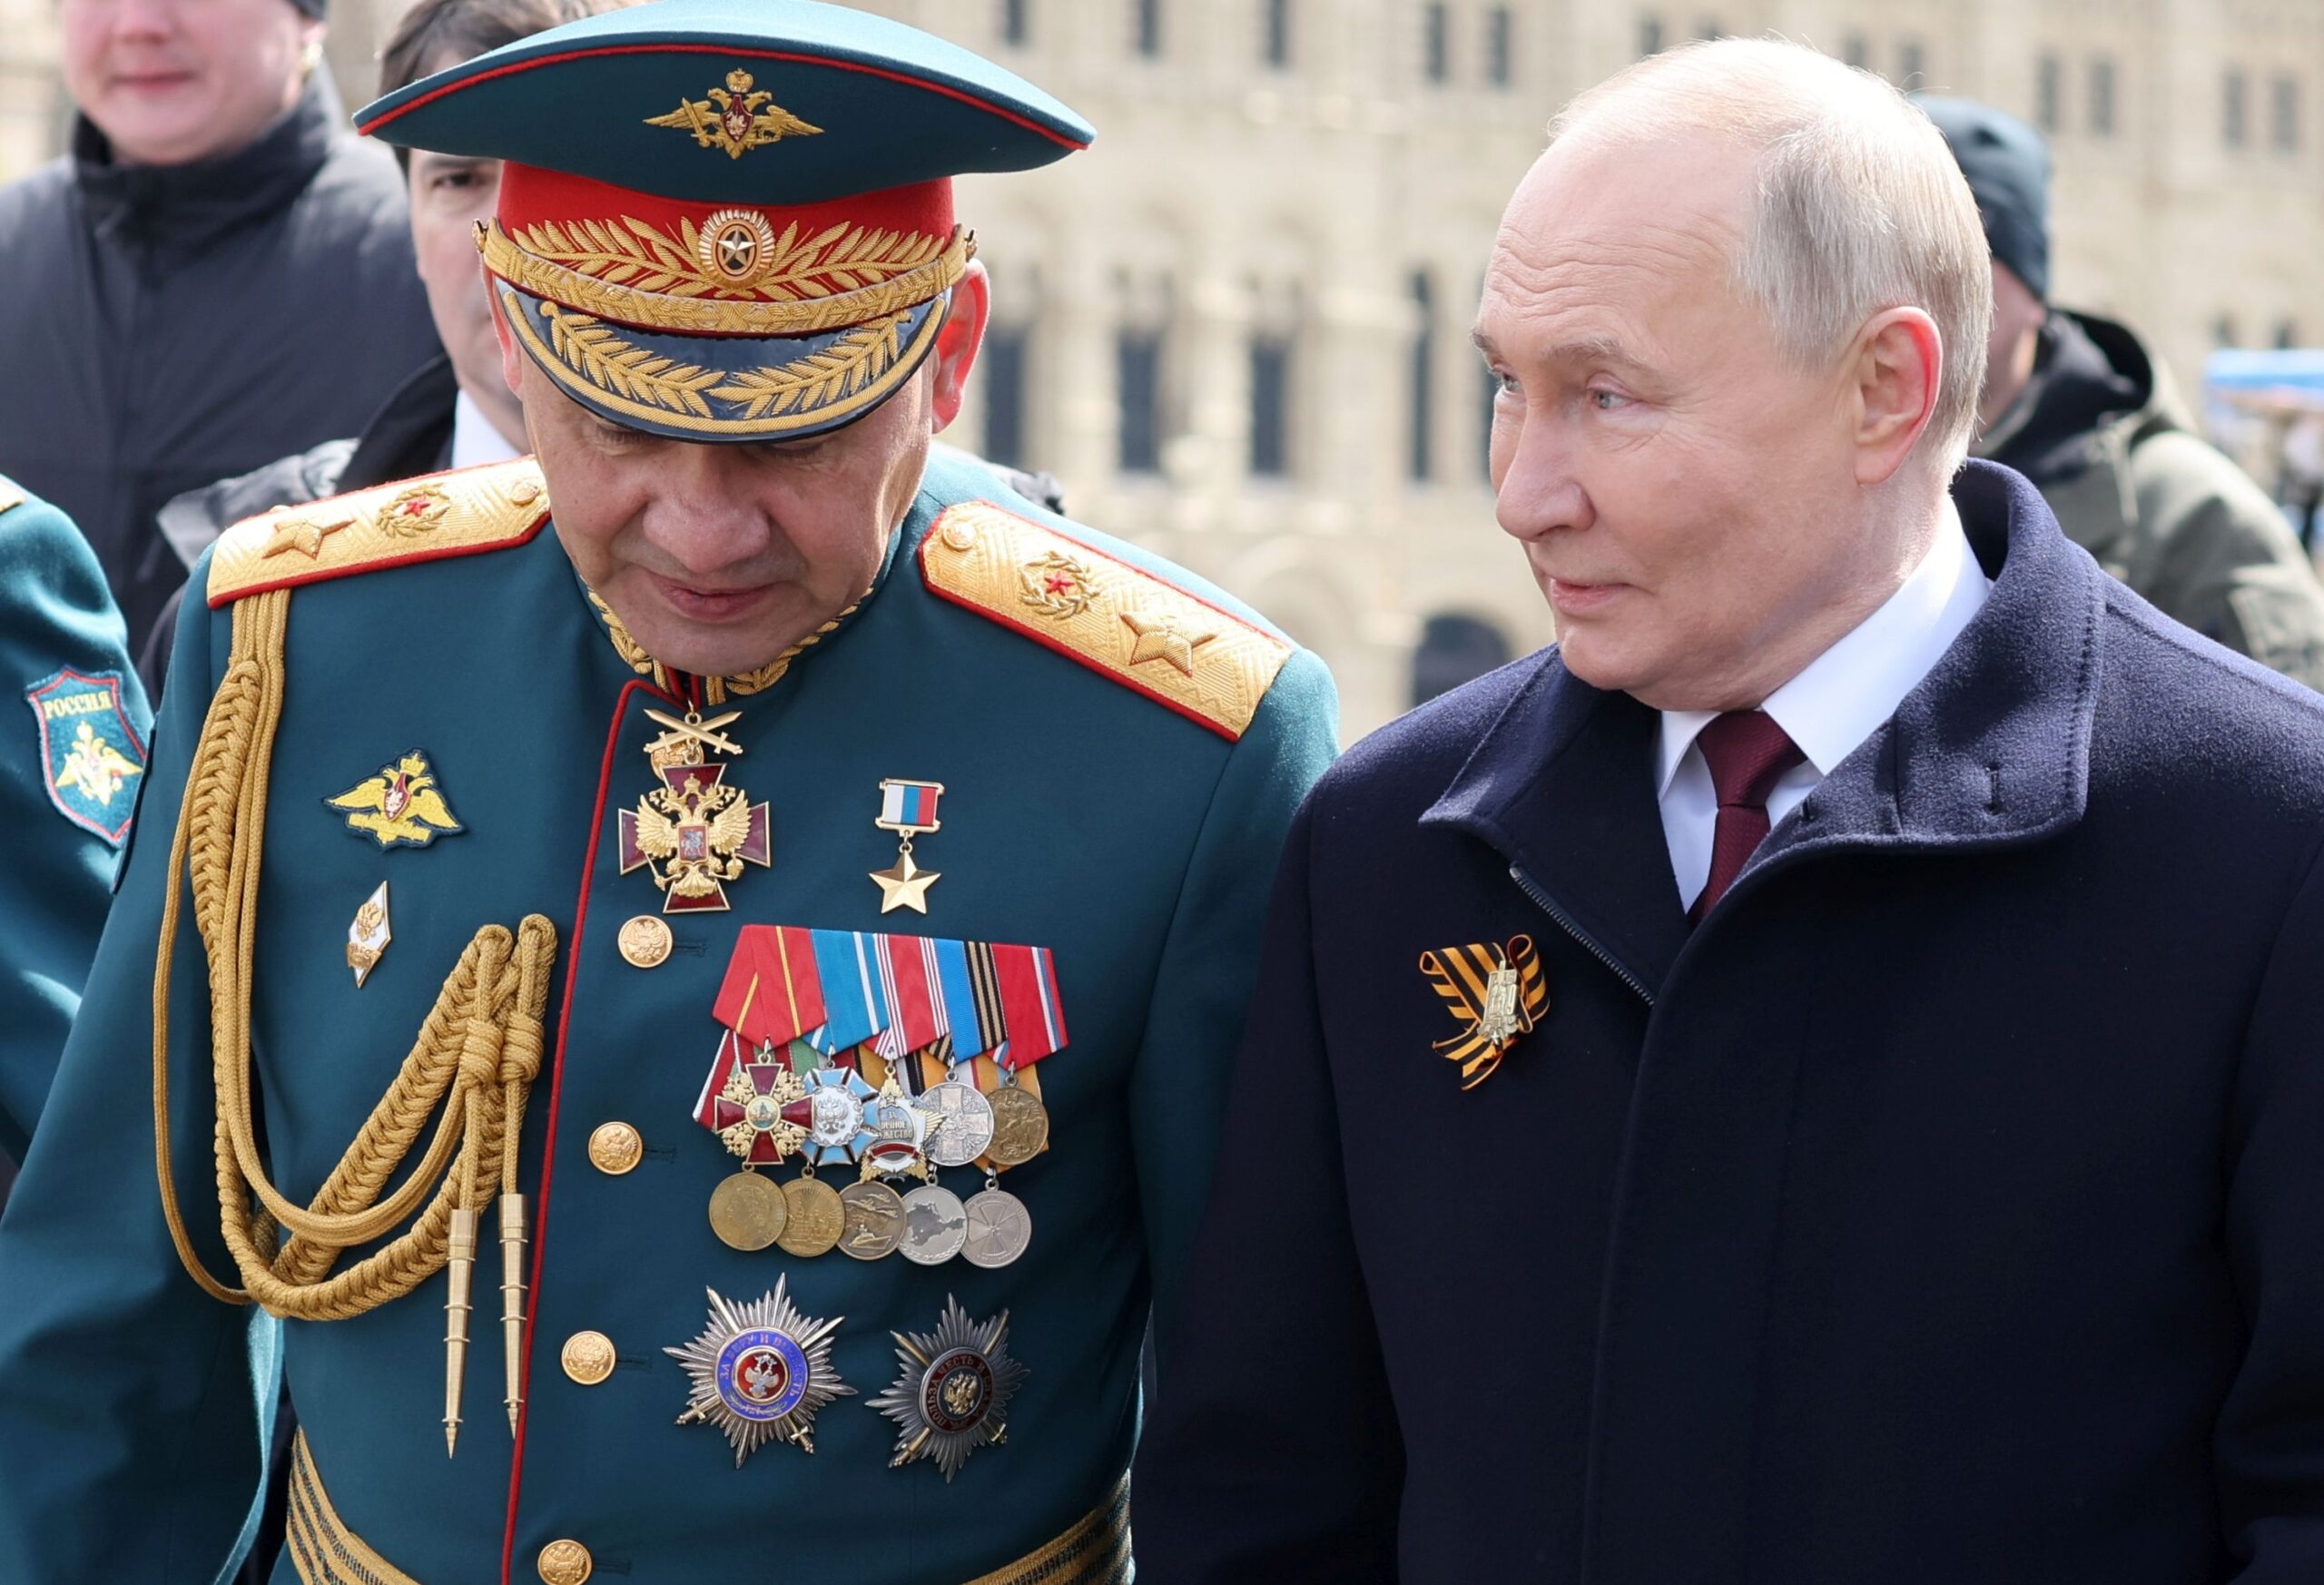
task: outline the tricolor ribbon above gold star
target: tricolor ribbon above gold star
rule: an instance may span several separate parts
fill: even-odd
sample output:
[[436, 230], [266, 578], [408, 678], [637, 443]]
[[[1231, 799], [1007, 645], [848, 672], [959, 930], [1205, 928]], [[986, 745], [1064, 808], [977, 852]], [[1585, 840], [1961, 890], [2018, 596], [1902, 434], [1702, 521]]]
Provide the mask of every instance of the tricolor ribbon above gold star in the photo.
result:
[[1486, 943], [1448, 947], [1421, 953], [1418, 968], [1443, 999], [1448, 1013], [1463, 1027], [1458, 1034], [1433, 1043], [1432, 1050], [1460, 1066], [1463, 1090], [1474, 1088], [1492, 1074], [1518, 1039], [1533, 1029], [1549, 1004], [1544, 971], [1531, 937], [1519, 934], [1504, 944]]

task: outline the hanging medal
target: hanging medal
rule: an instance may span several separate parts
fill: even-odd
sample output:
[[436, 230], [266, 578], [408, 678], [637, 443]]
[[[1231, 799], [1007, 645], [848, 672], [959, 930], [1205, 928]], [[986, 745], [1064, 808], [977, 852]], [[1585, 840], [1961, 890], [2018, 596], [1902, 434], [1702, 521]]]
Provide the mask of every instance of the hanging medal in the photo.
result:
[[636, 809], [618, 813], [619, 868], [623, 875], [651, 865], [651, 877], [663, 896], [662, 912], [723, 911], [730, 907], [724, 887], [743, 874], [745, 862], [769, 868], [772, 862], [769, 804], [751, 802], [743, 788], [724, 783], [725, 764], [708, 762], [711, 752], [739, 757], [743, 748], [720, 730], [739, 718], [738, 711], [706, 719], [691, 710], [682, 718], [648, 708], [645, 715], [666, 729], [644, 747], [659, 784], [640, 798]]
[[920, 870], [913, 856], [913, 837], [934, 833], [941, 828], [936, 812], [944, 789], [941, 783], [888, 779], [878, 784], [881, 798], [881, 812], [874, 822], [879, 829], [898, 834], [900, 841], [898, 863], [885, 871], [872, 871], [869, 876], [881, 890], [881, 914], [905, 908], [925, 915], [927, 889], [941, 877], [939, 871]]
[[980, 1010], [978, 1025], [986, 1037], [984, 1048], [972, 1070], [987, 1080], [981, 1089], [993, 1121], [979, 1160], [987, 1172], [984, 1188], [965, 1204], [968, 1231], [961, 1255], [971, 1264], [990, 1269], [1009, 1265], [1029, 1248], [1032, 1229], [1030, 1212], [1022, 1200], [1000, 1186], [1001, 1171], [1030, 1161], [1048, 1147], [1049, 1118], [1033, 1078], [1033, 1065], [1064, 1046], [1066, 1034], [1050, 951], [1025, 946], [970, 944], [964, 951], [971, 993]]
[[747, 1052], [741, 1037], [730, 1030], [723, 1036], [694, 1114], [743, 1164], [741, 1169], [722, 1181], [711, 1195], [708, 1216], [714, 1234], [731, 1247], [747, 1252], [763, 1249], [785, 1236], [793, 1208], [784, 1186], [762, 1173], [803, 1148], [808, 1135], [793, 1108], [806, 1099], [807, 1090], [783, 1053], [768, 1043]]

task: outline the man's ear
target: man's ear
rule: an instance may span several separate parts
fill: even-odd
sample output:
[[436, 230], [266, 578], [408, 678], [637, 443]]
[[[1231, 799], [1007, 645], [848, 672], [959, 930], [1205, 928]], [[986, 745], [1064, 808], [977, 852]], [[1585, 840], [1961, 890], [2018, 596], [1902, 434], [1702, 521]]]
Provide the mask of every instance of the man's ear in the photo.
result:
[[940, 433], [953, 422], [960, 413], [968, 378], [980, 347], [990, 313], [990, 281], [986, 270], [980, 261], [970, 261], [953, 288], [946, 320], [940, 328], [931, 363], [932, 367], [932, 432]]
[[[485, 289], [494, 330], [501, 351], [503, 379], [511, 392], [522, 401], [527, 360], [517, 347], [507, 317], [507, 309], [500, 296], [501, 283], [488, 271], [485, 271]], [[479, 261], [480, 271], [485, 269]]]
[[1877, 486], [1891, 477], [1912, 454], [1933, 417], [1941, 387], [1944, 356], [1941, 337], [1934, 320], [1921, 309], [1899, 306], [1875, 316], [1859, 334], [1854, 359], [1853, 389], [1856, 409], [1856, 480], [1862, 486]]

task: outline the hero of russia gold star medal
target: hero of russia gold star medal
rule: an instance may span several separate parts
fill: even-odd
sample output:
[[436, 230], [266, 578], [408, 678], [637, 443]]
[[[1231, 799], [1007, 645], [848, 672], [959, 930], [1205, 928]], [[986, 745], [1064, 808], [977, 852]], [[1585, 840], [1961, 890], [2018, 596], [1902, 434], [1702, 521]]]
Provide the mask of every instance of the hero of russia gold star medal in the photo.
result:
[[926, 890], [940, 878], [940, 871], [920, 870], [913, 857], [913, 837], [935, 832], [941, 828], [937, 812], [944, 788], [941, 783], [888, 778], [881, 783], [881, 810], [874, 823], [880, 829], [896, 832], [901, 838], [899, 861], [888, 870], [870, 872], [870, 878], [881, 889], [881, 912], [884, 914], [902, 908], [927, 914]]
[[623, 810], [618, 816], [619, 867], [623, 874], [648, 866], [655, 885], [664, 894], [663, 912], [723, 911], [730, 907], [724, 886], [743, 875], [745, 862], [772, 866], [769, 804], [751, 802], [743, 788], [724, 783], [725, 764], [706, 763], [710, 751], [737, 757], [743, 751], [718, 729], [740, 717], [736, 711], [705, 720], [691, 710], [683, 719], [650, 709], [645, 713], [666, 730], [645, 747], [660, 784], [641, 797], [635, 811]]

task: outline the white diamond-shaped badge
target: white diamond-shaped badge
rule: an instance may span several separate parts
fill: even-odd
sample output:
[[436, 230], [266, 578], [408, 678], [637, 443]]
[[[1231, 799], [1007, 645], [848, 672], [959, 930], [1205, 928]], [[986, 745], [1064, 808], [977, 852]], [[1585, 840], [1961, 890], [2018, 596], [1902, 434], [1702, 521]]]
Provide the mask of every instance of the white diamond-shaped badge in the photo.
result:
[[349, 928], [346, 957], [358, 988], [361, 988], [392, 940], [389, 906], [389, 884], [383, 880], [367, 901], [359, 909]]

